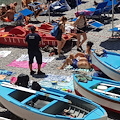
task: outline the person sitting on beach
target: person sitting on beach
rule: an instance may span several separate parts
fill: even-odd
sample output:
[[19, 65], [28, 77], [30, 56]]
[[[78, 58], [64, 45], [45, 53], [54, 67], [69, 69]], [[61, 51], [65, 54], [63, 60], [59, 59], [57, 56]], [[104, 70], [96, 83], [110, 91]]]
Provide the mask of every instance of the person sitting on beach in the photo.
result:
[[15, 6], [16, 7], [17, 6], [17, 2], [12, 3], [10, 4], [10, 8], [14, 10], [16, 14]]
[[42, 12], [43, 14], [43, 12], [48, 10], [48, 8], [47, 4], [41, 4], [40, 3], [39, 8], [35, 13], [35, 17], [38, 17]]
[[1, 4], [3, 5], [0, 5], [2, 8], [0, 10], [0, 16], [4, 15], [7, 11], [6, 9], [6, 5], [5, 4]]
[[69, 54], [71, 55], [65, 60], [64, 64], [60, 67], [57, 68], [60, 69], [65, 69], [63, 68], [67, 65], [72, 65], [74, 69], [75, 68], [76, 69], [77, 68], [81, 68], [90, 69], [92, 67], [91, 60], [91, 50], [93, 43], [89, 41], [88, 41], [86, 46], [87, 48], [85, 53], [79, 52], [74, 56], [73, 54]]
[[0, 16], [0, 18], [2, 21], [9, 22], [14, 21], [14, 17], [15, 11], [14, 10], [9, 7], [11, 6], [7, 6], [7, 10], [8, 9], [6, 13], [4, 15]]

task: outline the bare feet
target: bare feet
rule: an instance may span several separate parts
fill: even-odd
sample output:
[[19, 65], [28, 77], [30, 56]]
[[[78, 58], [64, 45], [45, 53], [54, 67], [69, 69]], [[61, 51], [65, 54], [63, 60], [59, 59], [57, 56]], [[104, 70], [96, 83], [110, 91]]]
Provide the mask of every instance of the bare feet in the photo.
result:
[[63, 69], [65, 69], [61, 67], [57, 67], [57, 69], [60, 69], [58, 70]]

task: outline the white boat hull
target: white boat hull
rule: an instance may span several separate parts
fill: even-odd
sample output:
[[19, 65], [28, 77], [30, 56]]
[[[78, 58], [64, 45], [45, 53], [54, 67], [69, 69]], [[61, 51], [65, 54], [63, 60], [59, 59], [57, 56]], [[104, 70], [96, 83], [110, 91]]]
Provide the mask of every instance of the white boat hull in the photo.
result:
[[25, 109], [24, 105], [23, 108], [22, 108], [17, 105], [16, 105], [13, 103], [9, 101], [8, 101], [0, 96], [0, 100], [1, 102], [4, 106], [6, 108], [14, 114], [18, 116], [23, 119], [28, 120], [61, 120], [56, 118], [50, 117], [49, 117], [35, 113], [28, 110], [26, 109], [28, 108]]
[[89, 91], [81, 86], [74, 80], [74, 88], [76, 92], [85, 97], [97, 103], [102, 106], [117, 112], [120, 113], [120, 103], [109, 99], [103, 97], [95, 94]]
[[105, 64], [104, 64], [92, 54], [92, 64], [93, 64], [97, 67], [104, 73], [112, 79], [118, 81], [120, 81], [120, 73], [109, 67]]

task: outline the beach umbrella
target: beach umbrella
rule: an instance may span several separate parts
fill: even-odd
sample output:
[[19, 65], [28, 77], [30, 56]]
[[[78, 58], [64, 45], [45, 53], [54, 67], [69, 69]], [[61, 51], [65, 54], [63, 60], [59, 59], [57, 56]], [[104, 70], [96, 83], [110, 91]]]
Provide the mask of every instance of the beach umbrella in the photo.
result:
[[49, 20], [49, 24], [50, 22], [50, 1], [48, 1], [48, 10]]
[[77, 13], [78, 11], [78, 0], [77, 1]]
[[113, 38], [114, 30], [113, 32], [114, 24], [114, 0], [112, 0], [112, 36]]

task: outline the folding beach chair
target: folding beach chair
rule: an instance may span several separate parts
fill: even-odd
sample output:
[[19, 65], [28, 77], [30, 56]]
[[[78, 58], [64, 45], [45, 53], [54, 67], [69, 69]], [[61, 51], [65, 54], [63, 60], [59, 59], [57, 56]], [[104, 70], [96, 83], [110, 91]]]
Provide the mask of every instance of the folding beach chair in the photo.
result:
[[102, 2], [98, 4], [96, 8], [91, 8], [85, 9], [94, 13], [90, 14], [91, 15], [86, 17], [93, 18], [96, 16], [100, 18], [101, 21], [101, 14], [102, 14], [104, 9], [107, 5], [108, 2]]
[[[112, 0], [105, 0], [103, 1], [108, 2], [106, 7], [104, 8], [103, 13], [104, 15], [108, 14], [109, 17], [109, 14], [112, 10]], [[113, 0], [114, 8], [114, 9], [116, 13], [118, 9], [118, 12], [120, 10], [118, 6], [120, 5], [120, 1], [117, 2], [116, 0]]]
[[106, 1], [104, 2], [98, 3], [97, 7], [95, 8], [91, 8], [85, 9], [93, 12], [95, 12], [97, 10], [101, 9], [102, 12], [103, 10], [107, 5], [108, 1]]
[[112, 32], [112, 31], [116, 33], [116, 36], [117, 34], [120, 38], [120, 28], [116, 27], [114, 27], [115, 28], [108, 30]]
[[96, 30], [97, 29], [101, 28], [101, 27], [105, 25], [97, 21], [93, 20], [87, 23], [89, 24], [89, 25]]
[[[95, 20], [92, 20], [88, 22], [88, 25], [93, 28], [95, 28], [93, 30], [99, 29], [103, 26], [105, 25]], [[72, 18], [72, 21], [76, 21], [77, 19], [78, 18], [74, 18], [73, 20]]]
[[25, 17], [26, 16], [33, 15], [34, 13], [34, 12], [26, 8], [27, 9], [25, 9], [21, 11], [18, 12], [23, 13], [21, 14]]

